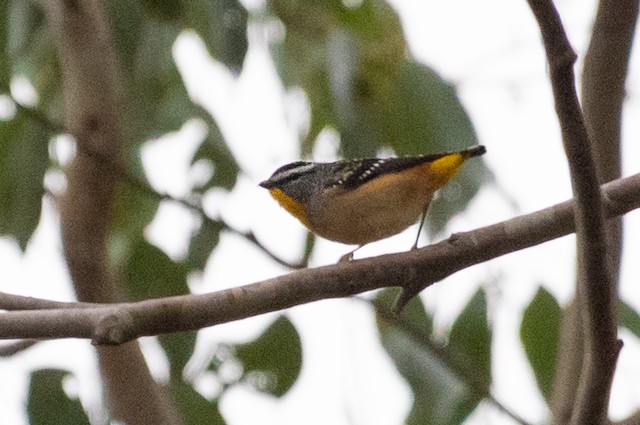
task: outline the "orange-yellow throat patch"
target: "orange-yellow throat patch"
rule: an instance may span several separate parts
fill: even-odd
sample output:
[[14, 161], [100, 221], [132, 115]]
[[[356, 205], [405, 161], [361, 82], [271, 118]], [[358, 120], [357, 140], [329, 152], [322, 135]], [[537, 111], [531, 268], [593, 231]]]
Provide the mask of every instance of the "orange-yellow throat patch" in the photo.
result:
[[297, 202], [280, 189], [275, 188], [269, 190], [270, 193], [275, 200], [287, 211], [296, 218], [304, 225], [309, 228], [309, 224], [304, 206]]

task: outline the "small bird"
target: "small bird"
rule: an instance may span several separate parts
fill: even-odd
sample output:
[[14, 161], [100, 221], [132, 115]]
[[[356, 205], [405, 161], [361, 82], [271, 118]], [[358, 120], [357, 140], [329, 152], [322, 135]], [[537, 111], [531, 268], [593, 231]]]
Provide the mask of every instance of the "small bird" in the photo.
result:
[[356, 249], [342, 257], [341, 261], [352, 259], [355, 251], [367, 244], [399, 233], [420, 219], [418, 234], [412, 249], [416, 249], [428, 207], [435, 192], [452, 178], [467, 159], [482, 155], [486, 152], [486, 147], [479, 145], [462, 150], [437, 154], [389, 158], [377, 158], [346, 160], [328, 163], [297, 161], [278, 168], [269, 179], [260, 183], [284, 209], [295, 217], [312, 232], [327, 239], [341, 243], [359, 245]]

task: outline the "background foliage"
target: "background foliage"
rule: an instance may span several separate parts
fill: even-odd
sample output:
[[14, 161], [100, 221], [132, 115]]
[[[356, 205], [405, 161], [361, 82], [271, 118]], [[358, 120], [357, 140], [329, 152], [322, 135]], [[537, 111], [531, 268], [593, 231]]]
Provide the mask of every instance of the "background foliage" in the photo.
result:
[[[144, 142], [178, 130], [190, 120], [200, 120], [208, 129], [192, 159], [210, 165], [211, 177], [191, 189], [194, 194], [233, 190], [241, 170], [213, 117], [189, 97], [171, 52], [176, 39], [183, 31], [195, 31], [212, 57], [236, 75], [241, 74], [248, 45], [249, 23], [278, 22], [284, 35], [269, 50], [284, 88], [304, 90], [310, 113], [309, 125], [299, 136], [300, 155], [308, 158], [321, 131], [333, 128], [340, 136], [339, 153], [345, 157], [373, 156], [390, 150], [399, 155], [444, 151], [467, 147], [478, 141], [473, 126], [452, 85], [439, 76], [437, 71], [411, 57], [400, 19], [392, 7], [383, 0], [364, 0], [354, 7], [337, 0], [269, 0], [265, 8], [251, 13], [237, 0], [114, 0], [104, 3], [122, 71], [125, 97], [123, 114], [126, 149], [122, 164], [113, 164], [121, 173], [111, 237], [111, 268], [124, 271], [129, 298], [136, 300], [189, 293], [188, 274], [202, 270], [227, 227], [223, 222], [199, 215], [200, 226], [193, 232], [186, 258], [176, 261], [146, 240], [143, 233], [153, 218], [164, 195], [150, 193], [139, 155]], [[34, 105], [11, 103], [0, 123], [0, 234], [13, 239], [24, 252], [40, 219], [42, 199], [50, 191], [45, 182], [46, 173], [63, 168], [55, 150], [57, 136], [63, 133], [61, 68], [44, 14], [37, 1], [0, 0], [0, 89], [7, 101], [16, 78], [26, 79], [38, 95]], [[492, 329], [484, 290], [477, 291], [444, 337], [433, 333], [432, 317], [418, 300], [414, 300], [400, 317], [391, 316], [387, 309], [394, 291], [381, 291], [374, 300], [379, 340], [415, 397], [406, 423], [446, 425], [462, 423], [490, 393], [492, 382]], [[221, 386], [216, 396], [204, 397], [183, 374], [196, 346], [196, 332], [160, 336], [158, 340], [170, 364], [169, 386], [185, 423], [226, 423], [218, 408], [220, 397], [236, 386], [247, 386], [273, 397], [282, 397], [296, 383], [304, 357], [300, 336], [286, 315], [280, 316], [252, 343], [220, 345], [200, 374], [211, 374]], [[550, 398], [562, 306], [550, 293], [541, 288], [524, 312], [520, 333], [521, 341], [542, 396]], [[52, 423], [62, 416], [68, 424], [89, 423], [84, 407], [62, 389], [67, 370], [45, 369], [31, 372], [27, 409], [31, 424]], [[442, 233], [446, 225], [489, 180], [487, 167], [481, 160], [469, 162], [430, 210], [430, 234]], [[624, 304], [621, 310], [621, 324], [638, 336], [640, 319], [634, 309]], [[229, 365], [239, 372], [227, 377]]]

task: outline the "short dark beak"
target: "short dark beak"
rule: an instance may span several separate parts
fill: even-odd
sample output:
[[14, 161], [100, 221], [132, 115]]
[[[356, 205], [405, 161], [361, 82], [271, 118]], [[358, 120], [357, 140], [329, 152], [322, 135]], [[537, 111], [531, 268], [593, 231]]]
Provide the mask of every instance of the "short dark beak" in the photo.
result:
[[270, 184], [269, 180], [266, 180], [264, 181], [260, 183], [259, 182], [259, 186], [264, 187], [262, 188], [266, 188], [268, 189], [270, 185]]

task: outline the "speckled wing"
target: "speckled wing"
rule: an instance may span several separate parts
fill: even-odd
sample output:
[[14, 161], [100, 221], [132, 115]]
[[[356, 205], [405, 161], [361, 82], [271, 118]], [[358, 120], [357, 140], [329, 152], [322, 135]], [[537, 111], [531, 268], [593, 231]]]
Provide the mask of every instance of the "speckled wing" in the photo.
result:
[[400, 172], [425, 163], [434, 161], [450, 153], [444, 153], [442, 154], [394, 158], [373, 158], [357, 160], [343, 161], [339, 161], [334, 164], [333, 178], [326, 182], [325, 188], [335, 188], [354, 189], [377, 177], [387, 174]]

